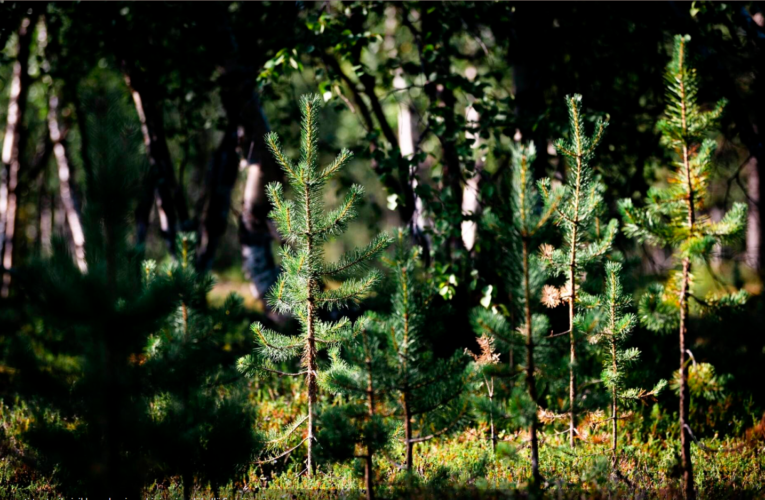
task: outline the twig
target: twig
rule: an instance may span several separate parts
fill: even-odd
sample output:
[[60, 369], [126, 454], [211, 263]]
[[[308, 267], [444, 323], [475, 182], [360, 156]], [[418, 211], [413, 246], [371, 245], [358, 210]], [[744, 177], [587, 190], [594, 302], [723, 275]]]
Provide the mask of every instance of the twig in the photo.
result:
[[712, 453], [726, 453], [739, 450], [745, 447], [746, 445], [745, 443], [733, 448], [718, 448], [716, 449], [710, 448], [700, 442], [694, 435], [691, 429], [688, 424], [684, 424], [684, 427], [688, 432], [693, 441], [703, 450]]
[[570, 328], [569, 330], [555, 334], [551, 331], [550, 335], [548, 336], [543, 337], [548, 339], [558, 337], [569, 334], [571, 332]]
[[259, 461], [253, 462], [254, 464], [261, 465], [275, 462], [279, 459], [288, 455], [296, 449], [305, 443], [308, 440], [308, 436], [295, 446], [289, 449], [283, 453], [277, 456], [269, 458], [270, 459]]

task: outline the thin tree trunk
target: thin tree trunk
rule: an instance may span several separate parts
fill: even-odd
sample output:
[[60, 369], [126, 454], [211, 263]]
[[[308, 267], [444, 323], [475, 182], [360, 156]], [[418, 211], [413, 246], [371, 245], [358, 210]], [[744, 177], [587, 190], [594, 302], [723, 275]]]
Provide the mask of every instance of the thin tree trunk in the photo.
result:
[[691, 440], [689, 433], [689, 423], [688, 418], [690, 397], [688, 385], [687, 359], [688, 315], [688, 290], [691, 266], [690, 260], [686, 258], [683, 262], [682, 287], [680, 294], [680, 329], [679, 333], [680, 353], [680, 418], [684, 495], [686, 499], [691, 500], [695, 499], [695, 494], [691, 452], [690, 446]]
[[[317, 402], [317, 388], [316, 384], [317, 370], [314, 323], [315, 317], [315, 305], [314, 290], [316, 285], [310, 277], [307, 283], [307, 322], [306, 326], [307, 340], [304, 356], [307, 372], [308, 400], [307, 473], [308, 477], [313, 477], [315, 468], [314, 455], [315, 410]], [[313, 256], [313, 236], [311, 199], [309, 195], [309, 187], [306, 183], [304, 199], [305, 208], [307, 243], [307, 256]]]
[[526, 336], [526, 352], [527, 356], [526, 379], [529, 395], [534, 406], [534, 410], [529, 427], [531, 453], [532, 471], [532, 480], [536, 486], [541, 482], [539, 470], [538, 438], [537, 433], [537, 402], [538, 398], [537, 393], [534, 372], [535, 368], [534, 361], [534, 346], [532, 333], [531, 297], [530, 290], [528, 237], [523, 237], [523, 265], [524, 279]]
[[[471, 216], [478, 212], [479, 204], [479, 190], [480, 172], [483, 167], [483, 161], [479, 158], [476, 162], [476, 168], [473, 176], [467, 180], [463, 189], [462, 198], [462, 210], [463, 216]], [[477, 233], [477, 223], [474, 221], [466, 220], [461, 223], [461, 230], [462, 240], [466, 249], [469, 251], [474, 247]], [[470, 105], [466, 111], [466, 120], [469, 124], [478, 125], [480, 116], [476, 110]], [[472, 139], [475, 141], [472, 147], [476, 150], [480, 143], [480, 136], [471, 132], [465, 132], [466, 139]]]
[[[375, 414], [375, 408], [374, 387], [372, 369], [372, 358], [369, 350], [366, 331], [363, 331], [362, 334], [366, 352], [366, 357], [365, 361], [367, 368], [368, 379], [367, 392], [368, 414], [370, 420], [374, 418]], [[367, 446], [365, 461], [365, 476], [366, 496], [367, 500], [374, 500], [374, 479], [373, 458], [374, 450], [369, 444]]]
[[[687, 256], [683, 261], [682, 281], [680, 295], [680, 323], [679, 327], [680, 359], [680, 415], [682, 458], [684, 493], [686, 500], [695, 500], [695, 492], [691, 451], [690, 446], [691, 442], [688, 416], [690, 399], [687, 368], [687, 352], [689, 309], [688, 299], [690, 294], [690, 285], [691, 263]], [[696, 215], [695, 198], [691, 175], [690, 156], [688, 144], [684, 143], [682, 150], [682, 158], [687, 184], [687, 222], [689, 235], [693, 235]], [[681, 107], [681, 116], [683, 132], [687, 135], [686, 107], [685, 102], [685, 90], [683, 82], [680, 77]], [[684, 67], [683, 54], [681, 51], [680, 58], [680, 68]]]
[[494, 379], [492, 376], [487, 383], [487, 387], [489, 392], [489, 397], [490, 405], [492, 408], [492, 412], [490, 416], [490, 434], [493, 452], [496, 452], [498, 437], [496, 432], [496, 428], [494, 420], [493, 406], [494, 392]]
[[[414, 445], [412, 431], [412, 413], [409, 398], [409, 375], [407, 371], [409, 322], [408, 306], [404, 313], [404, 330], [403, 341], [404, 353], [400, 356], [402, 363], [402, 371], [404, 378], [404, 385], [401, 396], [404, 415], [405, 447], [406, 467], [408, 472], [413, 471], [413, 449]], [[408, 305], [408, 289], [405, 289], [406, 296]], [[405, 275], [402, 279], [406, 279]]]
[[49, 133], [53, 146], [53, 150], [56, 161], [59, 181], [59, 191], [74, 245], [75, 260], [80, 270], [86, 273], [87, 267], [85, 256], [85, 238], [78, 206], [74, 192], [73, 185], [74, 180], [71, 174], [70, 162], [66, 152], [58, 119], [58, 98], [55, 94], [55, 90], [51, 89], [51, 94], [49, 98], [48, 125]]
[[[410, 165], [408, 179], [401, 182], [408, 182], [412, 195], [414, 206], [410, 221], [402, 221], [403, 224], [408, 224], [415, 242], [423, 248], [422, 256], [426, 266], [430, 263], [430, 241], [424, 231], [429, 224], [425, 217], [423, 201], [416, 193], [418, 182], [417, 176], [421, 165]], [[403, 159], [411, 161], [415, 153], [415, 126], [409, 101], [402, 98], [399, 102], [398, 125], [398, 142]], [[393, 82], [395, 89], [404, 90], [407, 84], [401, 76], [397, 75]]]
[[762, 229], [759, 208], [761, 198], [760, 197], [760, 176], [758, 160], [756, 156], [752, 155], [749, 160], [746, 166], [747, 180], [747, 194], [749, 205], [746, 238], [746, 263], [754, 269], [759, 270], [762, 263], [761, 259], [762, 247]]
[[13, 257], [18, 211], [18, 188], [21, 165], [21, 154], [27, 135], [22, 125], [23, 118], [26, 108], [29, 85], [28, 65], [29, 61], [31, 39], [34, 27], [30, 18], [24, 17], [18, 32], [17, 57], [13, 67], [6, 128], [2, 151], [3, 166], [0, 181], [0, 223], [2, 262], [3, 273], [0, 288], [0, 296], [7, 297], [10, 291], [11, 275], [7, 272], [13, 265]]
[[[570, 376], [569, 394], [570, 400], [570, 412], [569, 443], [571, 447], [575, 447], [576, 417], [576, 374], [575, 370], [576, 362], [576, 342], [574, 325], [577, 281], [577, 244], [579, 225], [579, 208], [581, 192], [581, 177], [583, 149], [580, 136], [576, 132], [576, 147], [577, 151], [575, 191], [574, 196], [574, 214], [572, 224], [571, 246], [569, 266], [569, 282], [570, 286], [569, 307], [570, 366], [569, 368]], [[574, 116], [574, 123], [578, 122], [578, 118]], [[574, 114], [577, 108], [573, 105]]]
[[[615, 382], [612, 388], [612, 449], [613, 457], [612, 465], [615, 472], [617, 469], [617, 426], [618, 418], [617, 395], [617, 387]], [[611, 341], [612, 361], [612, 367], [615, 378], [617, 375], [617, 362], [616, 341], [612, 336]], [[615, 325], [612, 325], [612, 335], [613, 335]]]
[[411, 420], [412, 418], [411, 411], [408, 399], [409, 394], [407, 389], [405, 389], [402, 394], [402, 398], [404, 414], [405, 447], [406, 467], [407, 471], [411, 472], [413, 468], [413, 449], [414, 445], [413, 441]]

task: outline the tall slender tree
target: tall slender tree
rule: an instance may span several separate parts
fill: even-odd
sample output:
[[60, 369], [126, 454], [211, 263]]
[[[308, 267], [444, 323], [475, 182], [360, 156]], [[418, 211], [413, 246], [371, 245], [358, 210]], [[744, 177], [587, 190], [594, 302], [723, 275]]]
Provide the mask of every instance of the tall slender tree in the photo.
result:
[[[269, 293], [268, 302], [278, 313], [296, 316], [301, 326], [301, 334], [296, 339], [267, 329], [260, 323], [252, 324], [259, 346], [255, 353], [240, 360], [239, 367], [246, 372], [258, 369], [294, 376], [305, 376], [308, 398], [308, 412], [297, 424], [307, 423], [307, 434], [301, 443], [307, 442], [307, 474], [311, 477], [315, 469], [314, 452], [317, 403], [318, 350], [347, 342], [359, 332], [346, 317], [334, 322], [325, 322], [318, 318], [318, 310], [341, 308], [361, 300], [379, 281], [380, 274], [374, 269], [361, 278], [347, 278], [390, 244], [388, 235], [377, 235], [367, 246], [347, 253], [337, 263], [324, 263], [322, 243], [344, 231], [349, 221], [356, 217], [356, 206], [363, 196], [363, 187], [354, 184], [344, 201], [335, 210], [326, 210], [322, 200], [324, 187], [331, 177], [346, 165], [352, 156], [350, 151], [343, 150], [332, 163], [322, 170], [318, 165], [318, 115], [323, 101], [320, 95], [302, 96], [300, 103], [302, 113], [301, 160], [295, 165], [283, 152], [276, 134], [268, 133], [266, 141], [294, 192], [294, 200], [285, 199], [282, 184], [274, 182], [268, 186], [268, 194], [273, 206], [271, 215], [279, 232], [289, 245], [282, 249], [282, 274]], [[295, 373], [277, 371], [272, 364], [301, 356], [301, 370]], [[326, 280], [344, 280], [336, 289], [322, 289]], [[294, 425], [287, 433], [291, 434], [301, 425]], [[272, 441], [283, 442], [288, 435]]]
[[[568, 160], [569, 169], [560, 200], [560, 205], [554, 209], [556, 224], [560, 226], [563, 238], [563, 248], [554, 250], [548, 246], [544, 246], [543, 259], [553, 275], [566, 275], [567, 281], [560, 298], [567, 303], [569, 310], [569, 327], [568, 331], [570, 347], [569, 362], [569, 446], [575, 446], [576, 420], [576, 368], [577, 362], [576, 345], [579, 340], [576, 327], [579, 284], [586, 266], [607, 252], [618, 229], [618, 221], [610, 220], [601, 237], [596, 214], [603, 199], [591, 165], [595, 149], [602, 139], [607, 123], [599, 118], [596, 122], [594, 135], [590, 136], [586, 134], [582, 112], [582, 96], [577, 94], [565, 98], [568, 109], [570, 125], [570, 140], [560, 139], [555, 144], [556, 150]], [[552, 181], [548, 178], [540, 181], [539, 186], [547, 208], [559, 199], [553, 195]]]
[[8, 297], [10, 290], [11, 274], [7, 271], [13, 266], [14, 252], [14, 243], [16, 239], [16, 227], [18, 215], [20, 174], [22, 166], [22, 151], [24, 150], [27, 132], [23, 124], [30, 82], [29, 67], [30, 47], [34, 30], [34, 16], [23, 17], [17, 35], [17, 51], [11, 80], [6, 129], [2, 145], [2, 170], [0, 170], [0, 269], [3, 269], [0, 287], [0, 297]]
[[653, 286], [641, 301], [641, 320], [648, 328], [656, 330], [679, 328], [680, 368], [680, 421], [684, 494], [687, 499], [695, 498], [689, 421], [688, 356], [690, 309], [689, 299], [694, 298], [703, 312], [710, 312], [722, 306], [741, 304], [746, 300], [746, 292], [740, 291], [728, 295], [698, 299], [692, 293], [693, 279], [692, 262], [707, 259], [716, 244], [732, 244], [742, 236], [746, 226], [747, 206], [736, 202], [719, 222], [714, 222], [704, 214], [716, 142], [708, 137], [722, 113], [726, 101], [720, 101], [711, 111], [703, 111], [698, 102], [698, 75], [689, 64], [687, 47], [690, 37], [677, 35], [674, 40], [674, 52], [666, 72], [667, 90], [667, 105], [665, 117], [658, 125], [664, 145], [675, 153], [667, 188], [650, 188], [644, 208], [636, 208], [630, 199], [622, 201], [619, 206], [624, 219], [625, 233], [641, 242], [671, 248], [681, 269], [672, 273], [667, 286]]

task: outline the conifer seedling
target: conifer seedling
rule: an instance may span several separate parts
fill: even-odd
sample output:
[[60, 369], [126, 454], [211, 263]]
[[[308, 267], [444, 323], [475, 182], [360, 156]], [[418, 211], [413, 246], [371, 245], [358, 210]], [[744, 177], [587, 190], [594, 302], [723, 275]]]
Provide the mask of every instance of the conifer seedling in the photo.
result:
[[709, 257], [715, 245], [731, 244], [739, 240], [746, 226], [747, 208], [744, 203], [735, 203], [719, 222], [713, 222], [705, 212], [709, 183], [716, 143], [709, 137], [724, 109], [725, 100], [721, 100], [711, 111], [703, 111], [698, 102], [698, 78], [695, 70], [688, 64], [688, 43], [691, 37], [677, 35], [674, 40], [673, 56], [666, 71], [667, 93], [666, 117], [658, 124], [664, 145], [674, 152], [675, 157], [667, 187], [649, 189], [644, 207], [638, 208], [628, 199], [622, 201], [619, 207], [623, 217], [625, 233], [639, 242], [672, 249], [676, 262], [681, 267], [671, 274], [666, 286], [655, 285], [640, 299], [639, 310], [641, 322], [648, 328], [656, 331], [679, 330], [680, 364], [680, 421], [684, 494], [687, 499], [695, 498], [691, 449], [691, 434], [688, 419], [690, 397], [688, 387], [690, 298], [694, 298], [701, 314], [714, 314], [722, 308], [740, 306], [747, 300], [747, 294], [743, 291], [700, 299], [692, 294], [693, 280], [692, 265]]
[[[345, 349], [347, 363], [335, 363], [322, 379], [322, 384], [334, 392], [353, 398], [366, 395], [370, 411], [376, 416], [365, 421], [374, 423], [380, 412], [371, 409], [381, 407], [402, 425], [406, 469], [412, 472], [415, 445], [435, 438], [456, 428], [467, 414], [468, 408], [467, 400], [464, 396], [466, 358], [459, 352], [446, 359], [436, 358], [428, 340], [447, 333], [448, 309], [434, 305], [438, 293], [417, 276], [419, 247], [409, 248], [405, 231], [398, 231], [395, 259], [387, 262], [392, 272], [392, 311], [387, 314], [370, 312], [366, 316], [363, 343]], [[382, 448], [378, 438], [377, 451]], [[374, 447], [367, 453], [375, 451]]]
[[159, 276], [169, 276], [183, 285], [176, 311], [147, 344], [143, 365], [155, 394], [151, 404], [153, 425], [149, 433], [163, 472], [182, 477], [184, 499], [191, 498], [195, 479], [203, 484], [209, 481], [216, 496], [220, 487], [233, 479], [249, 462], [259, 446], [257, 437], [253, 431], [254, 413], [248, 406], [247, 394], [230, 385], [224, 392], [220, 380], [231, 380], [234, 366], [224, 347], [227, 337], [240, 328], [245, 316], [241, 296], [231, 293], [219, 308], [208, 304], [207, 295], [214, 285], [210, 274], [197, 272], [193, 264], [196, 244], [196, 233], [179, 232], [176, 238], [177, 262], [157, 268], [155, 261], [145, 261], [142, 267], [145, 287], [150, 287]]
[[[360, 301], [379, 282], [380, 274], [373, 269], [360, 278], [352, 276], [389, 244], [390, 238], [385, 235], [376, 236], [368, 245], [345, 254], [337, 263], [324, 262], [322, 244], [346, 230], [348, 222], [356, 217], [356, 206], [363, 196], [363, 187], [354, 184], [343, 202], [336, 209], [326, 210], [323, 201], [324, 188], [330, 179], [347, 164], [352, 155], [349, 150], [343, 150], [332, 163], [322, 169], [318, 165], [319, 156], [317, 122], [322, 103], [320, 95], [302, 96], [300, 104], [302, 114], [301, 159], [294, 164], [283, 152], [276, 134], [271, 132], [265, 137], [268, 147], [283, 170], [292, 189], [292, 199], [286, 199], [282, 183], [270, 183], [266, 189], [273, 208], [270, 216], [287, 245], [281, 251], [282, 273], [268, 294], [269, 305], [280, 314], [295, 316], [302, 330], [298, 336], [287, 336], [265, 328], [260, 322], [251, 325], [259, 346], [253, 354], [240, 359], [239, 368], [245, 372], [261, 370], [287, 376], [304, 376], [308, 398], [308, 413], [294, 422], [284, 434], [269, 441], [272, 449], [282, 445], [305, 423], [307, 427], [307, 434], [297, 445], [286, 451], [283, 455], [307, 442], [307, 476], [312, 476], [315, 470], [314, 447], [316, 437], [317, 381], [320, 371], [317, 355], [318, 350], [348, 343], [358, 332], [361, 323], [354, 325], [346, 317], [334, 322], [325, 322], [317, 316], [320, 309], [338, 309]], [[300, 357], [301, 370], [292, 373], [279, 370], [275, 364]], [[336, 288], [323, 287], [330, 280], [343, 282]]]
[[599, 297], [598, 305], [603, 321], [596, 333], [590, 340], [601, 345], [604, 355], [604, 368], [602, 374], [602, 380], [611, 393], [611, 407], [612, 449], [612, 463], [615, 473], [619, 474], [617, 467], [618, 454], [617, 439], [620, 400], [626, 403], [643, 400], [654, 397], [666, 386], [666, 380], [660, 380], [651, 391], [640, 388], [627, 388], [625, 381], [628, 367], [638, 361], [641, 352], [636, 348], [624, 348], [624, 344], [634, 329], [637, 322], [635, 314], [626, 311], [632, 301], [624, 294], [620, 278], [621, 264], [609, 261], [605, 265], [606, 273], [605, 293]]
[[590, 136], [586, 134], [582, 109], [582, 96], [576, 94], [565, 98], [569, 114], [571, 136], [569, 140], [560, 139], [555, 144], [556, 150], [568, 160], [569, 168], [560, 198], [554, 195], [550, 178], [538, 182], [547, 208], [561, 200], [554, 210], [556, 224], [561, 228], [563, 239], [562, 249], [554, 249], [549, 245], [542, 245], [542, 258], [553, 276], [566, 275], [567, 281], [562, 289], [556, 290], [546, 287], [544, 302], [549, 306], [556, 306], [561, 303], [567, 303], [569, 311], [569, 327], [568, 332], [570, 345], [569, 362], [569, 444], [575, 446], [576, 421], [576, 371], [577, 359], [576, 348], [581, 336], [578, 331], [577, 302], [586, 297], [579, 288], [586, 266], [602, 257], [610, 248], [619, 224], [615, 219], [609, 222], [601, 236], [594, 226], [598, 225], [597, 212], [603, 200], [590, 163], [594, 156], [594, 151], [602, 139], [607, 123], [600, 119], [596, 122], [594, 135]]
[[[532, 253], [532, 249], [539, 245], [541, 234], [553, 215], [560, 201], [561, 189], [551, 190], [549, 203], [544, 206], [534, 181], [532, 166], [537, 153], [532, 142], [527, 145], [514, 145], [512, 152], [512, 170], [507, 211], [492, 211], [486, 214], [483, 221], [494, 233], [505, 250], [501, 273], [509, 286], [511, 296], [515, 298], [508, 307], [511, 316], [522, 319], [520, 325], [512, 325], [496, 308], [478, 307], [473, 312], [471, 320], [477, 335], [494, 339], [501, 351], [510, 351], [513, 347], [514, 326], [525, 336], [526, 362], [526, 386], [533, 408], [529, 413], [530, 420], [529, 427], [532, 474], [532, 481], [540, 483], [536, 407], [538, 399], [534, 360], [535, 336], [549, 328], [545, 315], [532, 314], [534, 307], [538, 302], [546, 274], [537, 256]], [[486, 382], [491, 392], [495, 392], [493, 379]], [[492, 421], [492, 442], [496, 441], [495, 429]], [[520, 252], [522, 259], [516, 258]]]

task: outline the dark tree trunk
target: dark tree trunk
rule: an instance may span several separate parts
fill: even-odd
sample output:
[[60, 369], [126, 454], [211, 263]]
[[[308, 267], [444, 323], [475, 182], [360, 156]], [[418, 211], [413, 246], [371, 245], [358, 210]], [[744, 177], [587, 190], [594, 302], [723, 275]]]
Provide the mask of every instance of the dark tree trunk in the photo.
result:
[[215, 253], [225, 232], [230, 211], [232, 194], [239, 172], [240, 166], [246, 169], [246, 182], [244, 190], [239, 232], [244, 272], [250, 281], [253, 295], [262, 299], [279, 274], [272, 253], [273, 236], [266, 217], [271, 208], [265, 193], [265, 186], [270, 182], [282, 179], [281, 172], [266, 149], [264, 138], [269, 129], [255, 86], [255, 71], [251, 68], [231, 65], [228, 71], [221, 79], [221, 93], [228, 120], [223, 139], [213, 158], [207, 178], [205, 198], [200, 220], [200, 239], [197, 265], [202, 269], [210, 269]]
[[136, 245], [144, 246], [147, 237], [151, 210], [155, 200], [162, 235], [171, 254], [175, 256], [175, 236], [179, 226], [186, 226], [188, 219], [188, 212], [182, 191], [182, 187], [177, 184], [164, 128], [163, 103], [158, 87], [128, 61], [123, 59], [123, 71], [136, 108], [149, 161], [149, 171], [145, 178], [144, 192], [139, 201], [135, 214], [137, 230]]
[[272, 250], [272, 243], [274, 239], [267, 217], [271, 207], [266, 195], [266, 184], [281, 178], [281, 173], [272, 156], [267, 150], [263, 138], [270, 128], [260, 106], [257, 95], [253, 93], [248, 108], [251, 118], [249, 133], [249, 151], [245, 158], [246, 166], [246, 182], [244, 190], [239, 229], [243, 270], [250, 283], [252, 293], [255, 298], [263, 299], [271, 286], [277, 279], [279, 271], [275, 263]]

